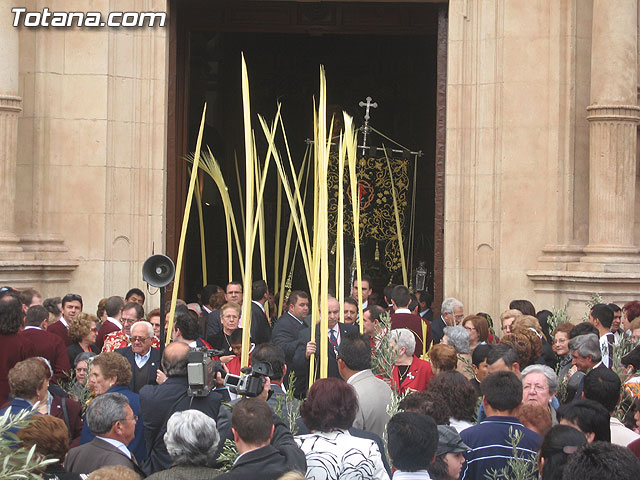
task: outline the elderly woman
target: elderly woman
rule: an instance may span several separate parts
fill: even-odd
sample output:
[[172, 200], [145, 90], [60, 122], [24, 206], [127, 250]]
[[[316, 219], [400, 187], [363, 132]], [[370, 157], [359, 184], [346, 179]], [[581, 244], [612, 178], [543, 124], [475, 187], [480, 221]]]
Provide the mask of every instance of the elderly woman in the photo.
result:
[[64, 460], [69, 447], [69, 433], [66, 425], [63, 420], [47, 415], [36, 415], [28, 425], [17, 432], [17, 436], [22, 441], [22, 446], [28, 449], [35, 445], [35, 452], [45, 457], [56, 459], [56, 462], [47, 465], [45, 470], [37, 472], [46, 479], [74, 480], [83, 478], [79, 474], [66, 472], [62, 464]]
[[75, 380], [69, 392], [75, 399], [83, 403], [87, 396], [88, 386], [89, 364], [92, 358], [96, 356], [96, 354], [92, 352], [81, 352], [75, 359], [73, 364], [74, 368]]
[[458, 363], [458, 359], [455, 348], [453, 346], [441, 343], [433, 346], [429, 351], [429, 356], [434, 376], [443, 371], [452, 371], [457, 369]]
[[99, 349], [95, 345], [98, 331], [97, 326], [97, 317], [83, 313], [79, 313], [76, 317], [69, 322], [68, 334], [73, 343], [67, 347], [67, 351], [70, 365], [74, 365], [76, 357], [81, 353], [86, 352], [99, 353]]
[[489, 327], [487, 319], [481, 316], [468, 316], [463, 320], [462, 325], [465, 328], [469, 334], [469, 346], [471, 351], [473, 351], [477, 345], [486, 343], [489, 335]]
[[207, 466], [209, 459], [213, 457], [220, 439], [214, 420], [202, 412], [195, 410], [187, 410], [173, 413], [167, 423], [167, 430], [163, 437], [169, 454], [174, 463], [173, 467], [167, 470], [156, 473], [146, 478], [156, 480], [204, 480], [214, 478], [219, 472]]
[[557, 357], [558, 361], [558, 376], [563, 379], [571, 367], [571, 359], [569, 347], [569, 335], [574, 325], [570, 323], [561, 323], [557, 325], [552, 334], [553, 342], [553, 351]]
[[474, 425], [477, 402], [477, 398], [475, 390], [473, 386], [463, 375], [456, 371], [448, 371], [440, 373], [434, 377], [430, 384], [430, 389], [437, 389], [443, 397], [450, 411], [449, 424], [455, 428], [458, 433]]
[[545, 365], [530, 365], [522, 371], [521, 376], [523, 387], [523, 404], [529, 404], [541, 406], [548, 408], [552, 418], [552, 424], [555, 425], [558, 423], [555, 410], [551, 404], [556, 394], [558, 387], [558, 378], [553, 369]]
[[8, 373], [8, 380], [12, 397], [11, 403], [4, 404], [0, 414], [4, 414], [8, 408], [12, 414], [17, 414], [24, 410], [31, 410], [37, 402], [40, 408], [46, 409], [43, 413], [47, 413], [47, 404], [49, 381], [49, 372], [44, 363], [36, 358], [30, 358], [17, 363]]
[[409, 329], [397, 329], [391, 331], [391, 343], [396, 347], [397, 355], [393, 372], [392, 385], [396, 391], [402, 394], [408, 389], [413, 392], [425, 390], [433, 374], [430, 363], [420, 359], [414, 354], [416, 345], [415, 336]]
[[469, 345], [470, 336], [469, 332], [465, 327], [459, 326], [452, 326], [448, 327], [445, 327], [444, 332], [443, 343], [454, 347], [459, 360], [456, 369], [468, 379], [473, 378], [473, 374], [470, 344]]
[[500, 317], [502, 334], [506, 335], [511, 333], [511, 326], [514, 321], [521, 316], [522, 316], [522, 312], [518, 310], [514, 309], [510, 309], [503, 312]]
[[296, 437], [296, 442], [305, 454], [307, 463], [306, 477], [318, 480], [342, 480], [357, 479], [388, 480], [389, 476], [383, 465], [381, 454], [375, 441], [368, 439], [350, 436], [348, 430], [353, 424], [358, 406], [356, 393], [352, 386], [341, 380], [334, 378], [318, 379], [308, 391], [307, 397], [300, 408], [302, 420], [312, 433]]
[[[126, 358], [116, 352], [105, 352], [93, 358], [90, 366], [89, 381], [89, 387], [97, 397], [106, 393], [120, 393], [126, 397], [135, 416], [139, 416], [140, 408], [139, 396], [130, 390], [128, 386], [132, 375], [131, 366]], [[145, 445], [143, 421], [136, 423], [134, 440], [128, 445], [128, 449], [134, 454], [140, 464], [147, 456]], [[84, 423], [81, 439], [82, 444], [92, 441], [94, 436], [89, 428], [88, 422]]]

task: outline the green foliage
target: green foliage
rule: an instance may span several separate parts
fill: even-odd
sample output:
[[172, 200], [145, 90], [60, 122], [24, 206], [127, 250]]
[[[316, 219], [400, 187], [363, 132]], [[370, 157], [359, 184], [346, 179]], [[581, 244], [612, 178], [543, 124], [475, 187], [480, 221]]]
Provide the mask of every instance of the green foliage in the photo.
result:
[[463, 355], [457, 354], [458, 363], [459, 362], [460, 362], [464, 364], [464, 371], [469, 374], [472, 379], [475, 375], [475, 373], [472, 366], [472, 362], [471, 359], [461, 356]]
[[28, 425], [32, 418], [32, 411], [28, 410], [24, 410], [18, 414], [12, 415], [8, 408], [4, 415], [0, 416], [0, 458], [4, 458], [0, 466], [0, 478], [5, 479], [42, 479], [40, 472], [44, 470], [48, 464], [57, 462], [57, 459], [46, 459], [35, 452], [35, 445], [28, 449], [23, 447], [16, 448], [19, 444], [19, 440], [17, 436], [9, 431], [12, 429], [21, 429]]
[[84, 414], [88, 404], [94, 393], [87, 387], [88, 380], [83, 388], [79, 391], [79, 395], [77, 390], [73, 388], [76, 383], [75, 369], [65, 372], [66, 377], [62, 379], [58, 380], [58, 385], [74, 399], [78, 401], [82, 408], [82, 414]]
[[226, 439], [224, 444], [223, 449], [218, 458], [218, 461], [221, 465], [220, 470], [224, 472], [228, 472], [232, 468], [235, 461], [239, 455], [234, 440]]
[[517, 448], [522, 438], [523, 432], [520, 430], [515, 430], [510, 426], [509, 433], [509, 439], [508, 443], [512, 446], [512, 458], [509, 459], [506, 466], [499, 470], [491, 469], [485, 473], [485, 479], [490, 480], [537, 480], [538, 476], [537, 467], [534, 456], [522, 456]]
[[276, 399], [276, 405], [274, 410], [277, 415], [286, 422], [288, 422], [290, 430], [292, 435], [296, 435], [298, 430], [297, 421], [300, 416], [299, 407], [299, 401], [294, 396], [296, 378], [294, 373], [292, 372], [289, 378], [289, 387], [284, 396], [278, 396]]
[[589, 299], [585, 304], [587, 308], [587, 310], [583, 317], [583, 321], [585, 322], [589, 321], [589, 314], [592, 307], [597, 304], [604, 303], [606, 302], [604, 300], [599, 293], [595, 292], [593, 293], [592, 293]]
[[381, 334], [376, 337], [376, 342], [379, 342], [372, 359], [372, 371], [374, 375], [382, 377], [389, 380], [393, 379], [393, 371], [397, 355], [397, 349], [391, 339], [391, 320], [388, 312], [385, 312], [380, 316], [379, 323]]
[[547, 323], [549, 327], [549, 332], [553, 332], [557, 326], [562, 323], [570, 323], [570, 318], [568, 314], [568, 303], [565, 303], [563, 307], [559, 309], [552, 307], [552, 315], [548, 318]]

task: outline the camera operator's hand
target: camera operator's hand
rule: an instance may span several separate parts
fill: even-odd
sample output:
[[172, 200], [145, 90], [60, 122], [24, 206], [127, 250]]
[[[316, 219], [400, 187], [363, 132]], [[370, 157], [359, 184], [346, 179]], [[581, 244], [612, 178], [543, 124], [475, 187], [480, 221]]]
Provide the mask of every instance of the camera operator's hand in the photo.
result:
[[265, 401], [267, 401], [269, 396], [270, 386], [271, 385], [269, 377], [264, 377], [265, 379], [265, 383], [263, 389], [263, 390], [257, 398], [259, 398]]
[[167, 376], [166, 375], [162, 370], [158, 369], [157, 371], [156, 378], [156, 383], [159, 385], [163, 383], [167, 380]]
[[[216, 374], [216, 388], [221, 388], [225, 386], [224, 378], [222, 374], [218, 371]], [[230, 373], [227, 367], [226, 367], [223, 362], [222, 366], [224, 369], [226, 373]]]
[[316, 343], [315, 341], [311, 341], [307, 343], [306, 348], [305, 355], [307, 359], [312, 355], [316, 353]]

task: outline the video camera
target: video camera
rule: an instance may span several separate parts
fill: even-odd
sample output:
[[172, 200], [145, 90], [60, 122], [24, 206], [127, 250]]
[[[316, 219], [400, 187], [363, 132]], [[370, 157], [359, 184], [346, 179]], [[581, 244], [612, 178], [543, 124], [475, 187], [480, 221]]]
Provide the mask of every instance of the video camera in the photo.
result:
[[188, 393], [189, 396], [205, 397], [209, 394], [211, 390], [216, 388], [216, 379], [217, 373], [220, 373], [224, 379], [226, 372], [220, 360], [213, 360], [213, 357], [219, 357], [226, 353], [221, 350], [210, 350], [202, 347], [201, 349], [193, 350], [188, 353], [187, 376], [189, 388]]
[[239, 377], [235, 375], [227, 374], [225, 381], [231, 392], [247, 397], [257, 397], [262, 392], [266, 382], [265, 377], [273, 377], [274, 373], [271, 364], [266, 362], [256, 362], [250, 367], [246, 367], [241, 370], [243, 375]]

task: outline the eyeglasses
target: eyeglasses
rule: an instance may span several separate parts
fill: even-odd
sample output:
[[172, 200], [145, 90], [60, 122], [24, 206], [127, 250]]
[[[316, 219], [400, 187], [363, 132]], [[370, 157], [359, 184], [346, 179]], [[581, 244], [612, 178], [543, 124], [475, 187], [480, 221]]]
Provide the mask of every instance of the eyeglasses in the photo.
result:
[[132, 342], [139, 342], [141, 343], [145, 341], [151, 337], [135, 336], [130, 337], [130, 338]]
[[523, 388], [524, 391], [527, 391], [544, 392], [548, 390], [548, 386], [538, 385], [524, 385]]
[[464, 314], [460, 314], [458, 315], [454, 315], [454, 318], [458, 320], [462, 319], [464, 318]]
[[61, 302], [63, 306], [67, 303], [73, 301], [79, 301], [82, 305], [83, 301], [81, 295], [75, 294], [68, 294], [63, 297]]
[[97, 333], [98, 331], [97, 327], [92, 327], [91, 330], [91, 332]]
[[[136, 415], [134, 415], [131, 420], [135, 423], [137, 423], [139, 417]], [[124, 419], [119, 420], [120, 422], [124, 422], [128, 420], [130, 420], [126, 418]]]
[[465, 326], [464, 328], [468, 331], [475, 331], [476, 329], [475, 327], [471, 326]]
[[128, 324], [132, 324], [136, 322], [137, 322], [137, 318], [132, 318], [134, 319], [128, 318], [126, 318], [122, 317], [123, 324], [124, 323]]

